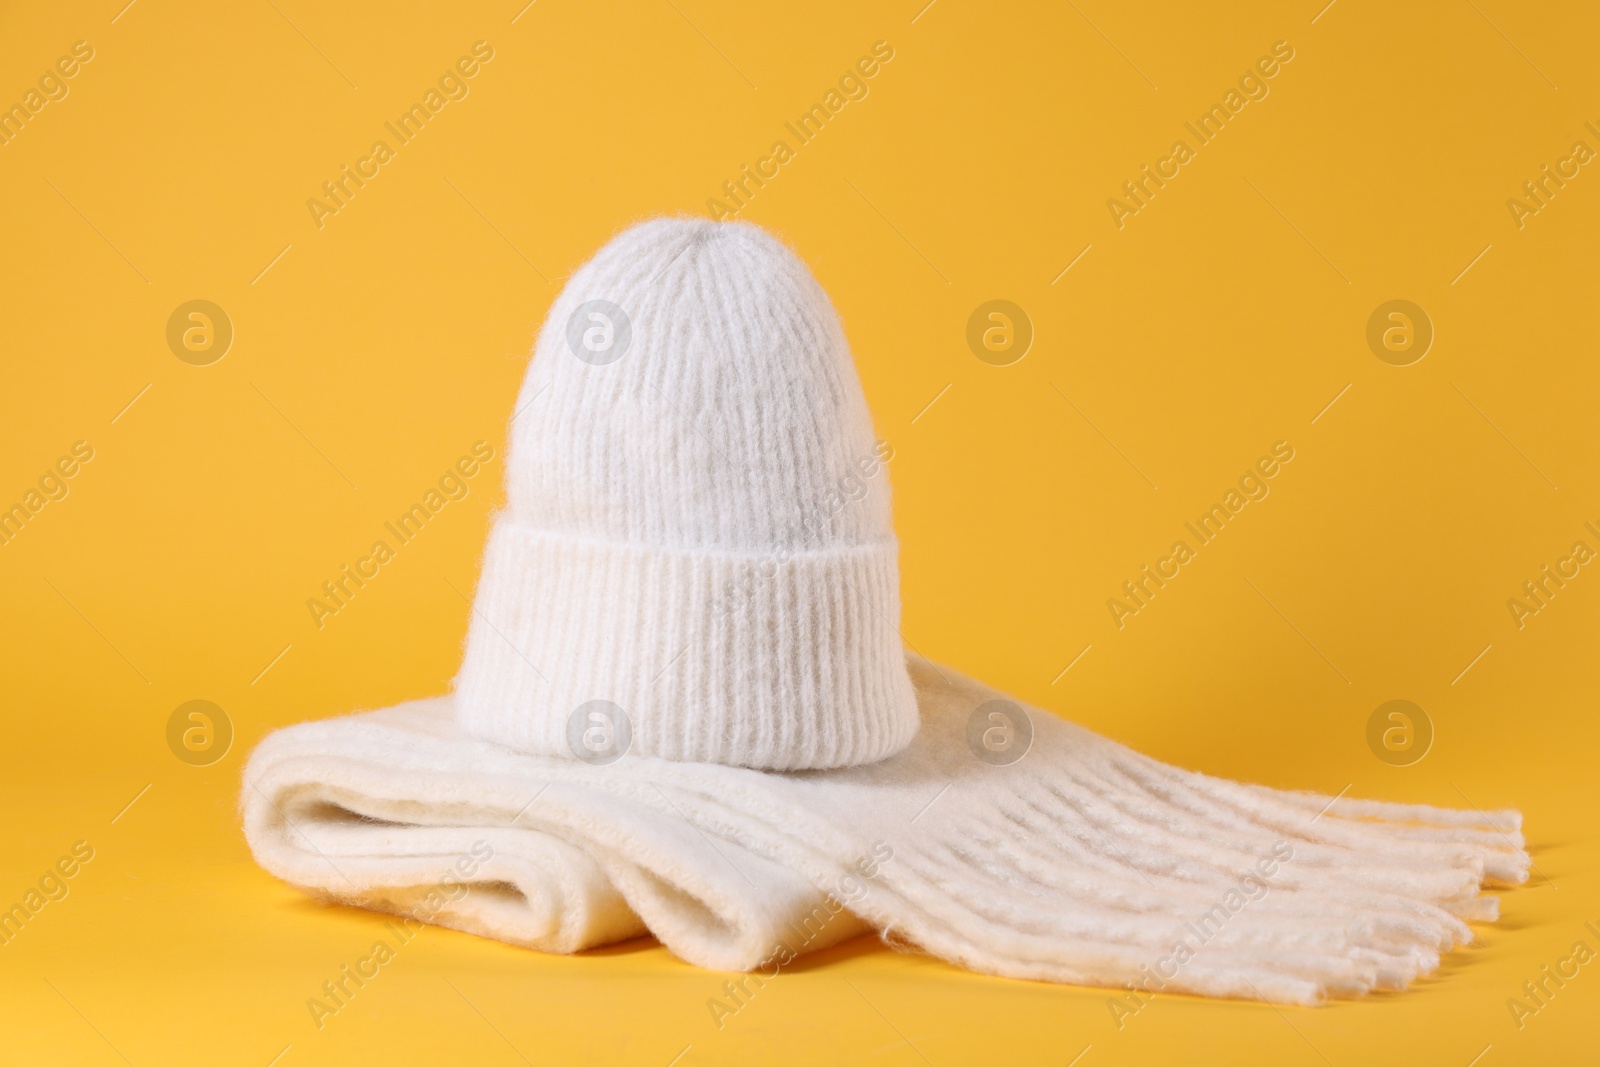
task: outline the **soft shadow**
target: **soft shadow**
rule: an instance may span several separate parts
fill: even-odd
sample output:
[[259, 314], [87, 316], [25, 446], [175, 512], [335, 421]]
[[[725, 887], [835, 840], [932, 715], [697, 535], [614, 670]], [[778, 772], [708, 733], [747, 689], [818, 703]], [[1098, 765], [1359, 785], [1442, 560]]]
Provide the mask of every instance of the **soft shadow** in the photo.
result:
[[628, 940], [579, 951], [570, 955], [581, 958], [602, 958], [635, 955], [662, 947], [660, 941], [649, 935], [642, 935]]
[[868, 931], [823, 950], [805, 954], [782, 968], [785, 973], [801, 973], [834, 965], [846, 961], [868, 956], [889, 953], [893, 951], [878, 938], [876, 934]]

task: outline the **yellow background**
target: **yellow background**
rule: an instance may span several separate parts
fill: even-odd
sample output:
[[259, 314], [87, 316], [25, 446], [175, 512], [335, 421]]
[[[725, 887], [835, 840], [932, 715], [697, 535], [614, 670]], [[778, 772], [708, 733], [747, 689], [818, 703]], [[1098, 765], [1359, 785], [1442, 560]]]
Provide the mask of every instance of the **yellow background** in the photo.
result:
[[[1600, 522], [1594, 253], [1600, 186], [1593, 162], [1519, 230], [1505, 202], [1600, 123], [1594, 6], [1491, 1], [1192, 5], [906, 3], [771, 5], [690, 0], [413, 5], [108, 3], [11, 5], [0, 17], [0, 104], [18, 99], [79, 39], [96, 55], [0, 154], [5, 253], [0, 258], [0, 505], [15, 502], [79, 439], [96, 455], [0, 554], [5, 698], [0, 899], [7, 907], [79, 839], [96, 856], [0, 955], [1, 1055], [9, 1062], [259, 1064], [463, 1062], [727, 1063], [1534, 1063], [1592, 1059], [1600, 964], [1590, 965], [1519, 1031], [1505, 1003], [1598, 920], [1594, 703], [1600, 567], [1588, 566], [1519, 631], [1505, 602]], [[651, 941], [560, 959], [429, 928], [319, 1032], [304, 1002], [382, 932], [379, 917], [315, 904], [252, 865], [234, 815], [241, 759], [273, 727], [444, 691], [458, 664], [481, 545], [504, 471], [499, 460], [319, 632], [304, 604], [480, 438], [499, 448], [533, 335], [564, 277], [623, 225], [654, 213], [698, 212], [881, 39], [895, 56], [741, 214], [782, 234], [812, 266], [843, 316], [880, 434], [890, 442], [909, 645], [1171, 762], [1278, 786], [1525, 811], [1537, 870], [1480, 941], [1410, 993], [1309, 1010], [1164, 996], [1118, 1031], [1102, 991], [994, 980], [858, 940], [794, 968], [718, 1031], [705, 1005], [726, 977], [684, 966]], [[1120, 631], [1105, 604], [1278, 439], [1297, 449], [1271, 488]], [[1282, 39], [1296, 52], [1269, 87], [1120, 231], [1105, 204]], [[495, 58], [321, 230], [305, 204], [480, 39]], [[972, 309], [997, 297], [1024, 307], [1037, 333], [1027, 357], [1005, 368], [979, 362], [964, 341]], [[1364, 341], [1369, 313], [1397, 297], [1424, 307], [1437, 333], [1427, 357], [1406, 368], [1380, 362]], [[1368, 715], [1390, 698], [1418, 703], [1437, 731], [1431, 752], [1409, 768], [1382, 763], [1366, 745]], [[238, 734], [224, 759], [196, 769], [167, 750], [168, 715], [196, 697], [224, 707]], [[191, 367], [166, 347], [167, 316], [193, 298], [224, 307], [237, 335], [220, 363]]]

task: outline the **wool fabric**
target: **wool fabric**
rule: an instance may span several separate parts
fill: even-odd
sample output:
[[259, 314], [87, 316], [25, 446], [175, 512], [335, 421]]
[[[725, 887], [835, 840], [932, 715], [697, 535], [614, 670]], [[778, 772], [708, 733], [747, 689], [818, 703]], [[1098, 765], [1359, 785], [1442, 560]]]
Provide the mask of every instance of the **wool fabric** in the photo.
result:
[[[1307, 1004], [1404, 985], [1438, 968], [1441, 954], [1472, 939], [1469, 922], [1494, 920], [1499, 902], [1479, 887], [1524, 882], [1529, 865], [1516, 812], [1459, 811], [1285, 792], [1218, 779], [1165, 765], [952, 671], [910, 656], [922, 726], [908, 749], [876, 764], [827, 772], [775, 773], [630, 755], [609, 765], [526, 755], [463, 734], [451, 695], [282, 729], [260, 743], [247, 766], [243, 822], [256, 859], [271, 873], [326, 898], [408, 916], [546, 951], [571, 952], [650, 932], [683, 959], [703, 967], [774, 974], [785, 961], [870, 927], [898, 947], [919, 949], [974, 971], [1019, 978]], [[992, 729], [997, 714], [1029, 742], [1015, 762], [997, 762], [981, 742], [968, 743], [974, 721]], [[465, 877], [457, 864], [475, 851], [491, 857]]]
[[773, 974], [791, 959], [864, 930], [976, 971], [1012, 977], [1306, 1004], [1410, 984], [1499, 911], [1482, 887], [1525, 882], [1530, 864], [1516, 811], [1463, 811], [1289, 792], [1219, 779], [1163, 764], [901, 649], [896, 553], [882, 453], [836, 315], [807, 269], [775, 239], [748, 224], [662, 219], [625, 231], [574, 275], [550, 312], [512, 422], [508, 504], [491, 533], [455, 692], [387, 709], [287, 727], [263, 740], [246, 765], [241, 810], [247, 841], [265, 870], [319, 895], [552, 952], [571, 952], [651, 932], [680, 957], [702, 966]]
[[918, 717], [901, 651], [897, 557], [883, 459], [844, 335], [829, 300], [803, 263], [782, 243], [752, 224], [663, 218], [628, 229], [573, 275], [548, 315], [511, 425], [507, 507], [491, 532], [458, 685], [458, 711], [466, 732], [530, 754], [571, 756], [589, 731], [588, 707], [603, 701], [602, 733], [624, 730], [638, 755], [781, 770], [835, 767], [873, 762], [906, 747]]

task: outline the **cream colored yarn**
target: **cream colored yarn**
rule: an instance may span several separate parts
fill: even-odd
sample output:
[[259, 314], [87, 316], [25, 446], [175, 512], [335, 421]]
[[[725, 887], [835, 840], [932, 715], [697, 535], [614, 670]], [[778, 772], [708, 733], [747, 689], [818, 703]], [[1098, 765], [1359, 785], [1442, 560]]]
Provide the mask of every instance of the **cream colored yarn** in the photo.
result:
[[[1464, 812], [1286, 792], [1209, 777], [1165, 765], [914, 656], [910, 664], [923, 719], [915, 741], [898, 755], [868, 766], [796, 775], [629, 756], [608, 765], [530, 756], [461, 735], [451, 696], [286, 728], [269, 736], [250, 757], [243, 800], [246, 833], [258, 862], [283, 879], [333, 898], [552, 952], [570, 952], [649, 932], [682, 958], [705, 967], [773, 974], [775, 965], [870, 926], [887, 939], [986, 974], [1138, 990], [1138, 997], [1172, 991], [1303, 1004], [1404, 986], [1438, 968], [1442, 954], [1472, 939], [1469, 923], [1496, 919], [1499, 902], [1479, 887], [1524, 882], [1529, 865], [1516, 812]], [[1026, 753], [1009, 765], [981, 760], [966, 742], [970, 724], [995, 709], [1032, 733]], [[456, 898], [418, 913], [416, 904], [480, 841], [494, 854]]]
[[1516, 811], [1470, 812], [1287, 792], [1213, 778], [1163, 764], [900, 649], [896, 556], [883, 458], [836, 317], [806, 268], [775, 239], [747, 224], [658, 219], [622, 233], [574, 276], [551, 310], [512, 423], [509, 506], [493, 526], [456, 693], [378, 711], [286, 727], [260, 743], [244, 772], [243, 826], [258, 863], [283, 879], [321, 895], [552, 952], [570, 952], [650, 932], [686, 961], [773, 977], [794, 957], [869, 928], [890, 941], [986, 974], [1113, 987], [1108, 1005], [1119, 1022], [1157, 993], [1173, 991], [1298, 1003], [1408, 986], [1499, 911], [1481, 887], [1525, 882], [1530, 864]]

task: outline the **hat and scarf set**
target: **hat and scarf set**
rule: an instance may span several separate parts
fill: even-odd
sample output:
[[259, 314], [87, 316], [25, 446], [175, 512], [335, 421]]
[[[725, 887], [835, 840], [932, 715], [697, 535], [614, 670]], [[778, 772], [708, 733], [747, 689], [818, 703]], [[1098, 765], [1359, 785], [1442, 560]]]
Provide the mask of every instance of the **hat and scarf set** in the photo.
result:
[[622, 232], [570, 278], [542, 329], [509, 432], [508, 501], [489, 537], [460, 672], [452, 694], [277, 730], [259, 744], [244, 770], [243, 827], [258, 863], [274, 875], [319, 896], [549, 952], [569, 953], [649, 933], [690, 964], [725, 970], [765, 970], [864, 931], [977, 972], [1027, 979], [1301, 1003], [1407, 986], [1498, 911], [1481, 887], [1527, 880], [1520, 816], [1327, 797], [1233, 782], [1168, 766], [902, 649], [897, 556], [884, 458], [836, 312], [806, 266], [778, 240], [751, 224], [660, 218]]

